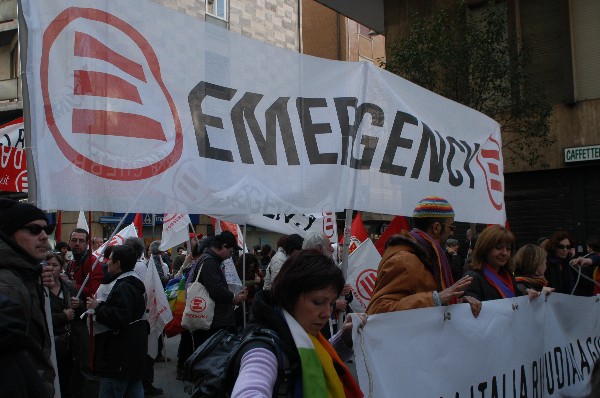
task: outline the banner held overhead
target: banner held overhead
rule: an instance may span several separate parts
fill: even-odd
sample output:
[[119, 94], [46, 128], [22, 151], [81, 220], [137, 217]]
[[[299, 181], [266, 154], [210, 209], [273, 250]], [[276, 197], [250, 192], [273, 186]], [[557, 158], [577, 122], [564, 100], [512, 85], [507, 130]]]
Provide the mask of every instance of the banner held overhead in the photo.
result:
[[[410, 214], [418, 200], [427, 195], [440, 195], [451, 201], [460, 222], [505, 223], [503, 166], [499, 125], [487, 116], [430, 92], [369, 63], [331, 61], [284, 50], [226, 30], [144, 0], [121, 2], [81, 0], [21, 1], [28, 32], [26, 76], [28, 84], [36, 181], [40, 207], [73, 210], [81, 207], [103, 211], [124, 211], [130, 207], [133, 196], [147, 185], [143, 203], [136, 204], [137, 211], [155, 213], [284, 214], [341, 211], [346, 208], [389, 214]], [[186, 52], [171, 43], [187, 43]], [[58, 180], [71, 182], [67, 186], [51, 183]]]

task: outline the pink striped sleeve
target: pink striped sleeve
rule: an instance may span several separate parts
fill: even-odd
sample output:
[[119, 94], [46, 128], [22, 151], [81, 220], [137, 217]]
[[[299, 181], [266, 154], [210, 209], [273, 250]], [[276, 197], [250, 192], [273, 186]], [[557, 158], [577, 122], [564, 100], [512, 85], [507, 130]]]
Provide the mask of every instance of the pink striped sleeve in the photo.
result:
[[270, 398], [277, 379], [277, 374], [278, 366], [276, 356], [270, 350], [263, 348], [253, 348], [243, 355], [240, 364], [240, 371], [232, 393], [232, 398], [262, 398]]

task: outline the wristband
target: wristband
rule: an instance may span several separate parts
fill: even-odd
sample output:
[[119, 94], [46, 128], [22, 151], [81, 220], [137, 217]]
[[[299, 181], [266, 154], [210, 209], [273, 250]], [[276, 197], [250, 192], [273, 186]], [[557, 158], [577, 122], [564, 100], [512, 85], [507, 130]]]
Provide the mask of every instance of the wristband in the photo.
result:
[[437, 291], [433, 291], [433, 297], [434, 305], [437, 306], [441, 306], [442, 304]]

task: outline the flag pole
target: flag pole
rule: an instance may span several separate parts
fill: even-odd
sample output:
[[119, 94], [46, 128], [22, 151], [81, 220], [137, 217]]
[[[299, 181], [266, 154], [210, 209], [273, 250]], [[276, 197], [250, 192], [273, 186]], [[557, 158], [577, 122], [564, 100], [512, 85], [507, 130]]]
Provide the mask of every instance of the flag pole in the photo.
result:
[[[244, 223], [243, 230], [243, 238], [242, 257], [242, 290], [246, 285], [246, 257], [244, 251], [245, 247], [247, 246], [246, 241], [247, 225], [248, 224]], [[246, 324], [246, 300], [242, 300], [243, 322], [243, 326], [245, 330]]]
[[[353, 209], [346, 209], [345, 223], [344, 230], [344, 237], [342, 249], [342, 260], [341, 269], [345, 280], [347, 276], [348, 265], [349, 247], [351, 235], [351, 229], [352, 221]], [[339, 331], [344, 322], [345, 315], [343, 311], [339, 311], [337, 320], [338, 324], [338, 331]], [[339, 299], [340, 298], [346, 298], [340, 295]]]
[[[119, 230], [125, 219], [131, 212], [133, 208], [137, 203], [141, 196], [149, 185], [148, 181], [142, 188], [139, 192], [136, 198], [131, 204], [129, 209], [124, 215], [119, 222], [117, 226], [113, 231], [108, 241], [109, 243]], [[90, 276], [93, 272], [99, 261], [99, 257], [97, 257], [92, 267], [90, 272], [88, 273], [75, 297], [79, 298], [85, 286], [89, 280]], [[103, 250], [100, 254], [101, 254], [105, 251]], [[91, 244], [90, 249], [91, 251]]]

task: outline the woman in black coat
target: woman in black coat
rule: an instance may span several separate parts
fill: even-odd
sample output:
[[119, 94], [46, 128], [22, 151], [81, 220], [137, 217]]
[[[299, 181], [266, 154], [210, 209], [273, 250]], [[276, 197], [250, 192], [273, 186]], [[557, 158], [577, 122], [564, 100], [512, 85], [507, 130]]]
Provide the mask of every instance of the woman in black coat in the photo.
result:
[[465, 291], [465, 296], [471, 296], [483, 301], [515, 297], [520, 295], [515, 279], [512, 274], [513, 270], [512, 255], [514, 248], [515, 239], [513, 234], [505, 228], [497, 225], [493, 225], [486, 228], [479, 237], [475, 246], [471, 268], [466, 274], [473, 277], [472, 283]]

